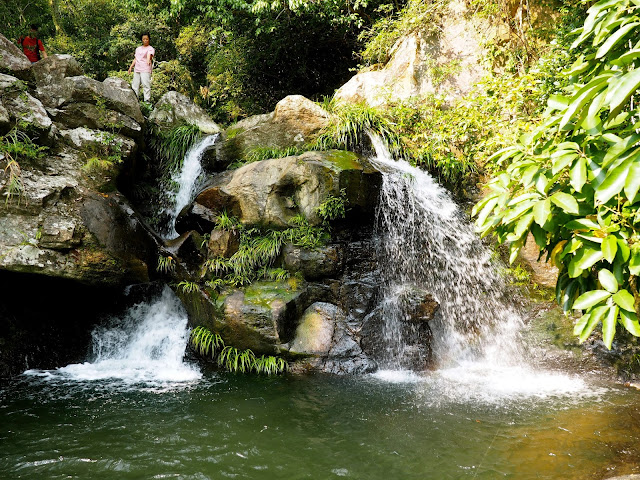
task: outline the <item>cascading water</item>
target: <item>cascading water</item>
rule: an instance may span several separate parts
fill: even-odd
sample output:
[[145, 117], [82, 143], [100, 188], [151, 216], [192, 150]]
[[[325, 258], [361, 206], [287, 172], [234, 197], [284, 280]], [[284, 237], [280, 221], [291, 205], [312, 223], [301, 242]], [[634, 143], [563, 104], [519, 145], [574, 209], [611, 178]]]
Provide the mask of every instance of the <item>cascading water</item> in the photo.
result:
[[168, 218], [167, 226], [163, 235], [166, 239], [173, 239], [179, 236], [175, 228], [177, 218], [183, 208], [193, 201], [195, 195], [204, 182], [205, 177], [201, 162], [204, 153], [214, 145], [218, 138], [218, 134], [203, 137], [199, 142], [191, 147], [186, 154], [181, 169], [175, 172], [172, 178], [172, 183], [178, 185], [178, 192], [167, 192], [171, 199], [171, 206], [166, 208], [164, 212]]
[[440, 365], [480, 358], [509, 364], [521, 356], [518, 335], [522, 322], [517, 312], [506, 303], [504, 282], [492, 263], [490, 251], [484, 248], [468, 222], [445, 190], [427, 173], [411, 166], [406, 162], [393, 160], [381, 139], [373, 136], [372, 141], [377, 155], [372, 161], [383, 173], [383, 183], [376, 223], [377, 232], [380, 238], [379, 255], [383, 281], [383, 299], [381, 303], [386, 354], [383, 363], [386, 368], [407, 367], [403, 363], [406, 336], [412, 333], [406, 329], [407, 317], [405, 305], [407, 297], [431, 294], [440, 305], [436, 323], [432, 325], [434, 353]]
[[93, 361], [80, 364], [74, 364], [52, 371], [42, 371], [32, 370], [24, 373], [61, 379], [86, 380], [100, 380], [115, 379], [128, 383], [186, 382], [198, 379], [201, 375], [197, 369], [183, 362], [189, 334], [187, 314], [179, 300], [167, 286], [161, 295], [153, 301], [137, 304], [129, 309], [123, 317], [115, 320], [111, 326], [98, 328], [92, 332], [92, 353]]

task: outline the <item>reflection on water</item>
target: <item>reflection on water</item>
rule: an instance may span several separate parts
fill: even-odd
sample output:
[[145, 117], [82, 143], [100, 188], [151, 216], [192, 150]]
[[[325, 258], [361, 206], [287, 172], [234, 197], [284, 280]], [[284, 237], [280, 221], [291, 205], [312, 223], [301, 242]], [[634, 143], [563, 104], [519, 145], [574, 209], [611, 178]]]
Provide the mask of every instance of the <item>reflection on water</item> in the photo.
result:
[[319, 479], [343, 477], [357, 479], [540, 479], [601, 479], [624, 473], [640, 473], [640, 425], [636, 391], [575, 381], [572, 392], [555, 391], [539, 397], [522, 395], [486, 403], [470, 382], [454, 387], [455, 382], [445, 374], [415, 375], [389, 381], [384, 375], [344, 378], [317, 376], [309, 378], [262, 378], [206, 373], [200, 380], [189, 384], [146, 385], [134, 390], [122, 383], [104, 381], [72, 382], [58, 378], [21, 377], [0, 390], [0, 478], [182, 478]]

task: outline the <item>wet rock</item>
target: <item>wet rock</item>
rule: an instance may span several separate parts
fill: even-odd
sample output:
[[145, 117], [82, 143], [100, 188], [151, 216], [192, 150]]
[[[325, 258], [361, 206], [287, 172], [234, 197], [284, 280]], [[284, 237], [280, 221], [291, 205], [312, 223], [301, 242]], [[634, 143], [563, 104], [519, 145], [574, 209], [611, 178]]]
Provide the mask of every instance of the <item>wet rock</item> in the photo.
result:
[[14, 44], [0, 33], [0, 73], [8, 74], [19, 78], [23, 80], [29, 80], [32, 78], [31, 63], [21, 50]]
[[300, 272], [305, 279], [312, 280], [327, 277], [334, 277], [342, 272], [343, 264], [343, 252], [339, 245], [331, 245], [312, 250], [288, 244], [284, 246], [282, 254], [283, 267], [292, 272]]
[[341, 151], [309, 152], [296, 156], [255, 162], [216, 177], [210, 186], [197, 196], [195, 203], [213, 211], [225, 211], [240, 218], [243, 223], [280, 227], [288, 226], [294, 217], [301, 214], [311, 225], [319, 225], [322, 221], [317, 212], [318, 208], [330, 195], [339, 196], [344, 190], [346, 207], [352, 215], [366, 214], [371, 215], [374, 211], [382, 176], [363, 158], [354, 153]]
[[175, 91], [171, 91], [164, 94], [156, 104], [153, 111], [150, 116], [149, 119], [157, 124], [160, 128], [167, 129], [186, 123], [197, 125], [202, 132], [209, 134], [213, 134], [221, 132], [221, 128], [213, 121], [203, 109], [193, 103], [191, 99]]
[[229, 258], [238, 251], [240, 244], [240, 234], [235, 230], [212, 230], [210, 236], [208, 243], [209, 254], [214, 257], [220, 257]]
[[274, 111], [268, 114], [258, 115], [245, 119], [230, 127], [225, 132], [226, 139], [219, 154], [224, 161], [230, 162], [234, 160], [244, 158], [249, 151], [258, 147], [284, 148], [291, 147], [299, 147], [312, 142], [329, 123], [330, 114], [313, 102], [300, 95], [292, 95], [284, 98], [277, 104]]

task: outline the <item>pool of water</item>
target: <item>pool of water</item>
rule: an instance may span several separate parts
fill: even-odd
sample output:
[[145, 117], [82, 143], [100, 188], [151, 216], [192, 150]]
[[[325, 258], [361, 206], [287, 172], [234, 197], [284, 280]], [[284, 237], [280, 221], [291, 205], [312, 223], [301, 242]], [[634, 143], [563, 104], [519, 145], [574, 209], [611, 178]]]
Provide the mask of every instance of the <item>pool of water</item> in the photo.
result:
[[29, 372], [0, 387], [0, 478], [56, 479], [61, 478], [111, 479], [168, 478], [197, 479], [241, 478], [248, 479], [497, 479], [601, 479], [625, 473], [640, 473], [640, 407], [639, 392], [597, 382], [595, 378], [515, 370], [491, 371], [477, 365], [461, 365], [455, 368], [422, 375], [394, 371], [355, 377], [308, 376], [255, 377], [204, 371], [200, 377], [180, 382], [134, 382], [114, 379], [82, 380], [63, 372]]

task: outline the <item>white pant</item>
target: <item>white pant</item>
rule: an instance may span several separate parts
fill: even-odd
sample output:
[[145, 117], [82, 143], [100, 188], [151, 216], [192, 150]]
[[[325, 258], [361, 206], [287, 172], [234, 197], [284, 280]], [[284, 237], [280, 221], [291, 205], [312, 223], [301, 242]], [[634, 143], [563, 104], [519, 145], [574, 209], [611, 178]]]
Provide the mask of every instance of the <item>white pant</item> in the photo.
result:
[[133, 77], [132, 88], [138, 98], [139, 92], [140, 83], [142, 83], [144, 100], [146, 102], [150, 102], [151, 92], [151, 72], [135, 72]]

